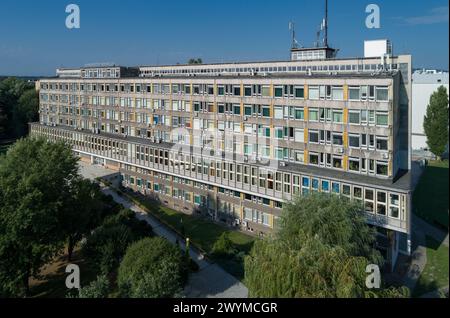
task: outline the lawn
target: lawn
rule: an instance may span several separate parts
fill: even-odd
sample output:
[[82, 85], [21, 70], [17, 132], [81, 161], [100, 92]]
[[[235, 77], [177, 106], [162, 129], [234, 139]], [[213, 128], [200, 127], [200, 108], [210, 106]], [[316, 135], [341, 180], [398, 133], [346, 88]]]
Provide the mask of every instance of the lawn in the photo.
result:
[[427, 250], [427, 263], [424, 270], [421, 275], [412, 296], [417, 297], [449, 285], [449, 248], [429, 237], [426, 238]]
[[227, 232], [231, 241], [232, 241], [239, 252], [249, 253], [253, 245], [255, 238], [240, 232], [232, 230], [226, 227], [198, 217], [184, 214], [159, 205], [152, 201], [146, 199], [141, 196], [127, 193], [133, 201], [143, 207], [160, 220], [179, 233], [183, 233], [184, 228], [185, 237], [189, 237], [193, 245], [200, 249], [227, 271], [238, 279], [242, 280], [244, 276], [243, 260], [231, 259], [214, 259], [210, 254], [214, 244], [223, 233]]
[[429, 223], [436, 226], [436, 225], [444, 229], [448, 229], [449, 221], [449, 160], [440, 162], [436, 161], [431, 162], [424, 172], [413, 196], [413, 201], [414, 213]]

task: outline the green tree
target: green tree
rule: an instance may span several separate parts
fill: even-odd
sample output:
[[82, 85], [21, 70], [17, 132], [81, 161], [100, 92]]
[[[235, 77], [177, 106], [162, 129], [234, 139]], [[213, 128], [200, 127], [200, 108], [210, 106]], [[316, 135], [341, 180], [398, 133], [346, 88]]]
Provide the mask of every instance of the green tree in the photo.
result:
[[370, 264], [382, 264], [382, 258], [374, 248], [375, 234], [364, 221], [361, 206], [346, 199], [334, 195], [319, 194], [300, 197], [284, 207], [276, 235], [257, 241], [251, 251], [250, 255], [245, 258], [245, 282], [251, 297], [282, 297], [329, 298], [392, 297], [404, 297], [408, 295], [407, 290], [403, 289], [385, 288], [373, 291], [366, 288], [366, 266]]
[[229, 233], [228, 232], [224, 232], [214, 244], [211, 252], [213, 256], [221, 258], [233, 257], [237, 252], [237, 250], [229, 237]]
[[106, 227], [110, 226], [123, 225], [127, 227], [132, 231], [134, 240], [139, 240], [145, 237], [153, 235], [152, 228], [146, 221], [137, 219], [135, 212], [129, 209], [121, 209], [117, 214], [109, 216], [103, 221], [103, 226]]
[[448, 107], [449, 99], [446, 88], [444, 86], [440, 86], [437, 91], [432, 94], [424, 119], [424, 130], [427, 137], [427, 143], [431, 152], [435, 155], [440, 158], [445, 151], [448, 143], [449, 134]]
[[316, 237], [326, 244], [343, 248], [349, 255], [366, 257], [373, 263], [382, 265], [382, 258], [379, 252], [374, 248], [376, 241], [376, 230], [367, 226], [365, 214], [361, 213], [363, 209], [360, 203], [342, 198], [336, 195], [320, 194], [313, 194], [306, 196], [300, 196], [285, 205], [279, 221], [279, 238], [291, 248], [296, 249], [300, 248], [303, 241], [310, 237]]
[[120, 224], [119, 225], [109, 226], [103, 226], [98, 228], [90, 235], [86, 239], [82, 246], [82, 253], [87, 258], [100, 270], [102, 274], [107, 275], [118, 267], [129, 245], [135, 241], [134, 235], [130, 229], [124, 225]]
[[85, 236], [100, 225], [102, 220], [102, 214], [104, 206], [102, 202], [102, 194], [99, 186], [89, 180], [79, 178], [72, 181], [70, 190], [67, 194], [66, 202], [62, 210], [61, 219], [62, 229], [67, 238], [68, 261], [72, 260], [73, 251], [77, 243]]
[[191, 65], [196, 65], [203, 64], [203, 62], [201, 58], [196, 58], [198, 59], [191, 58], [190, 60], [189, 58], [188, 64]]
[[28, 123], [37, 121], [39, 118], [38, 114], [39, 106], [39, 96], [37, 91], [33, 88], [24, 91], [19, 98], [17, 103], [17, 107], [14, 108], [15, 116], [17, 118], [16, 135], [21, 136], [28, 134]]
[[8, 296], [20, 296], [27, 295], [29, 291], [29, 278], [38, 274], [41, 267], [52, 259], [60, 250], [63, 244], [64, 235], [61, 230], [60, 215], [65, 202], [65, 193], [69, 193], [72, 180], [76, 179], [78, 170], [77, 160], [69, 147], [61, 143], [49, 143], [45, 140], [28, 138], [18, 141], [9, 151], [6, 156], [0, 157], [0, 279], [1, 291]]
[[22, 123], [23, 117], [18, 108], [19, 99], [22, 95], [29, 87], [25, 81], [14, 78], [8, 78], [0, 82], [0, 132], [6, 133], [7, 136], [12, 137], [18, 137], [22, 127], [24, 123]]
[[177, 296], [181, 291], [186, 281], [188, 272], [186, 259], [180, 249], [163, 238], [146, 238], [135, 243], [129, 247], [125, 256], [119, 267], [118, 280], [118, 284], [121, 296], [133, 298], [168, 298]]

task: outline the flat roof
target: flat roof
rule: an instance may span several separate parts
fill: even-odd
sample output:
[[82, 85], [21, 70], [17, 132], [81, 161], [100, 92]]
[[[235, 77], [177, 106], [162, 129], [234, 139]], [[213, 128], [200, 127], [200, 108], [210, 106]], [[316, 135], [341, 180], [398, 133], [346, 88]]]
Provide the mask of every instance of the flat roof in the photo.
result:
[[[257, 61], [227, 62], [223, 62], [195, 64], [185, 64], [187, 63], [179, 64], [151, 65], [147, 64], [133, 66], [124, 66], [120, 65], [108, 66], [96, 66], [65, 68], [56, 68], [59, 70], [78, 70], [92, 68], [111, 68], [115, 67], [128, 68], [153, 68], [184, 67], [198, 67], [207, 66], [234, 65], [257, 64], [286, 63], [294, 63], [317, 62], [324, 62], [329, 61], [334, 62], [356, 60], [380, 60], [376, 57], [341, 57], [339, 58], [316, 59], [306, 60], [281, 60]], [[403, 55], [398, 55], [396, 56], [392, 56], [392, 58], [397, 58]], [[304, 49], [293, 49], [296, 50], [312, 50], [311, 49]], [[312, 48], [315, 49], [327, 49], [325, 48]], [[335, 49], [327, 48], [330, 50], [334, 50]]]

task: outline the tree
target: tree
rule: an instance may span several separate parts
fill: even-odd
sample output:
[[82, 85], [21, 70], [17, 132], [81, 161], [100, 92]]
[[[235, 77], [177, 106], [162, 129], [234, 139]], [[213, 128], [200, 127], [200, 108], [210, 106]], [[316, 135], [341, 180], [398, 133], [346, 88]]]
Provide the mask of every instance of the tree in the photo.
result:
[[213, 256], [221, 258], [233, 257], [237, 252], [237, 250], [229, 237], [229, 233], [228, 232], [224, 232], [214, 244], [211, 252]]
[[21, 121], [22, 116], [18, 108], [19, 99], [27, 88], [29, 88], [26, 82], [22, 80], [15, 78], [8, 78], [0, 82], [0, 132], [6, 133], [9, 137], [18, 137], [21, 130], [24, 124]]
[[330, 298], [334, 297], [343, 298], [376, 297], [404, 297], [408, 294], [405, 289], [384, 288], [373, 291], [366, 288], [366, 266], [370, 264], [382, 264], [381, 257], [374, 247], [375, 234], [364, 221], [361, 206], [346, 199], [334, 195], [324, 194], [312, 194], [307, 196], [300, 197], [284, 207], [277, 234], [262, 240], [255, 242], [250, 254], [244, 260], [245, 274], [245, 282], [251, 297], [285, 297]]
[[103, 194], [102, 194], [98, 185], [89, 180], [78, 178], [71, 183], [71, 188], [67, 195], [67, 199], [61, 215], [61, 219], [62, 229], [67, 238], [68, 261], [72, 260], [73, 251], [77, 243], [85, 236], [101, 224], [103, 207], [102, 198]]
[[102, 274], [107, 275], [119, 266], [121, 260], [130, 244], [135, 241], [132, 231], [124, 225], [120, 224], [119, 225], [109, 226], [103, 226], [98, 228], [89, 236], [86, 239], [82, 246], [82, 253], [87, 258], [100, 270]]
[[28, 123], [37, 121], [39, 118], [38, 114], [39, 106], [39, 96], [36, 90], [33, 88], [24, 91], [18, 99], [17, 106], [14, 110], [18, 121], [16, 130], [18, 136], [22, 136], [28, 133]]
[[203, 62], [201, 58], [196, 58], [198, 59], [191, 58], [190, 60], [189, 58], [188, 64], [191, 65], [196, 65], [203, 64]]
[[63, 244], [64, 235], [61, 230], [60, 217], [61, 209], [64, 205], [65, 196], [70, 190], [70, 184], [77, 176], [78, 171], [77, 160], [69, 147], [62, 143], [49, 143], [42, 139], [27, 138], [19, 141], [11, 147], [6, 156], [0, 156], [0, 290], [8, 296], [20, 296], [27, 295], [29, 291], [29, 278], [38, 274], [41, 267], [52, 259], [60, 250]]
[[430, 102], [427, 108], [426, 114], [424, 118], [424, 130], [427, 137], [427, 143], [432, 153], [440, 158], [445, 151], [448, 143], [449, 134], [448, 109], [449, 98], [445, 86], [440, 86], [437, 91], [432, 94], [430, 98]]
[[367, 226], [365, 214], [361, 213], [363, 207], [358, 203], [336, 195], [320, 194], [313, 194], [306, 196], [300, 196], [296, 198], [292, 202], [285, 204], [282, 214], [279, 221], [279, 236], [282, 241], [291, 248], [296, 249], [300, 248], [303, 241], [310, 237], [316, 237], [326, 244], [333, 246], [339, 246], [345, 250], [349, 255], [366, 257], [375, 264], [382, 265], [382, 258], [379, 252], [374, 248], [376, 241], [376, 230]]
[[187, 273], [188, 271], [186, 259], [180, 249], [163, 238], [146, 238], [135, 243], [129, 247], [125, 256], [119, 267], [118, 280], [118, 284], [121, 296], [133, 298], [168, 298], [178, 296], [187, 279]]

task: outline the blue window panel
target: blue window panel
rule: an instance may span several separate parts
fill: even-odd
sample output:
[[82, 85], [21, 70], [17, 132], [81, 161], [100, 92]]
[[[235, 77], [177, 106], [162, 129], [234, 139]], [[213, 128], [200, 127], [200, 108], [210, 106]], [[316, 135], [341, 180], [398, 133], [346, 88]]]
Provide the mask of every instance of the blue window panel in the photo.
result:
[[308, 190], [310, 189], [304, 188], [302, 190], [302, 195], [308, 195], [310, 191]]
[[329, 181], [322, 181], [322, 191], [327, 192], [329, 192]]
[[333, 181], [332, 186], [332, 192], [338, 194], [340, 193], [340, 184], [338, 183], [334, 183]]
[[309, 188], [310, 183], [310, 179], [306, 177], [303, 177], [302, 179], [302, 183], [303, 187], [307, 187]]
[[319, 188], [319, 180], [317, 179], [312, 179], [312, 187], [314, 190], [318, 190]]

